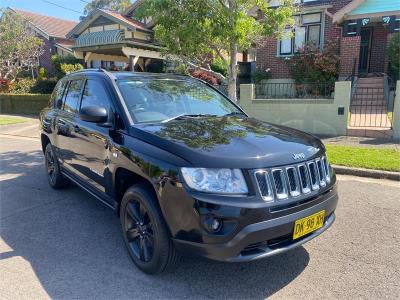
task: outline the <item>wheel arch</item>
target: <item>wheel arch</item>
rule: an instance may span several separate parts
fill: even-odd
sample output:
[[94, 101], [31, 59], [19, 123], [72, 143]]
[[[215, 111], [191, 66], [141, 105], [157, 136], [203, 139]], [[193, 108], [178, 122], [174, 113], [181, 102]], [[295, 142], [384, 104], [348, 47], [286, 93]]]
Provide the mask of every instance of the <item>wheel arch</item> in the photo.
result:
[[42, 133], [41, 136], [41, 144], [43, 153], [44, 153], [46, 148], [47, 144], [51, 143], [51, 142], [48, 136]]
[[119, 212], [121, 201], [123, 197], [126, 190], [133, 185], [140, 184], [146, 188], [151, 194], [151, 195], [155, 197], [157, 204], [161, 211], [162, 211], [160, 206], [159, 199], [158, 195], [154, 186], [152, 182], [147, 178], [130, 170], [123, 167], [119, 167], [115, 170], [114, 181], [114, 188], [116, 204], [117, 204], [116, 211], [119, 217]]

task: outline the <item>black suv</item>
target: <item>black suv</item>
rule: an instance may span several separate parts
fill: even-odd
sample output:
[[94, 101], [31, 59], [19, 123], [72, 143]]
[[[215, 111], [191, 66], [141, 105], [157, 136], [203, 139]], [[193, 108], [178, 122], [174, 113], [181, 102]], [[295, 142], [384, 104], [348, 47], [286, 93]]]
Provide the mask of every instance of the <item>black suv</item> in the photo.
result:
[[315, 137], [297, 130], [262, 122], [249, 117], [235, 104], [217, 90], [203, 82], [193, 78], [179, 75], [123, 72], [110, 73], [103, 70], [85, 70], [68, 75], [59, 81], [52, 95], [49, 107], [41, 112], [41, 140], [49, 182], [53, 188], [60, 188], [72, 181], [117, 212], [120, 219], [123, 237], [129, 253], [137, 267], [147, 273], [160, 273], [176, 262], [180, 252], [187, 252], [220, 261], [235, 262], [250, 261], [270, 256], [296, 247], [323, 233], [335, 220], [334, 212], [338, 201], [335, 175], [326, 158], [324, 145]]

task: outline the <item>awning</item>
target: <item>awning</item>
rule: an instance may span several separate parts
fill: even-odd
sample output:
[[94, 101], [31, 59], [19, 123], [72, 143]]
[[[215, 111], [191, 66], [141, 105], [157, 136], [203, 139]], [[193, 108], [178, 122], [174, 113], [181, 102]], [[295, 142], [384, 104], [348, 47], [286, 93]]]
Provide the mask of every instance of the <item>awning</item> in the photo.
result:
[[400, 12], [399, 0], [353, 0], [348, 4], [338, 11], [333, 15], [333, 23], [341, 23], [345, 20], [351, 20], [367, 18], [374, 18], [378, 19], [387, 16], [399, 16]]
[[391, 12], [399, 11], [400, 9], [400, 4], [399, 0], [366, 0], [353, 10], [348, 13], [349, 16], [363, 15], [368, 14], [374, 14], [381, 13], [386, 14], [389, 12], [393, 13]]
[[75, 42], [75, 47], [93, 46], [98, 45], [114, 44], [115, 43], [122, 42], [124, 39], [124, 32], [121, 30], [110, 30], [108, 31], [104, 31], [88, 33], [83, 34], [78, 37]]

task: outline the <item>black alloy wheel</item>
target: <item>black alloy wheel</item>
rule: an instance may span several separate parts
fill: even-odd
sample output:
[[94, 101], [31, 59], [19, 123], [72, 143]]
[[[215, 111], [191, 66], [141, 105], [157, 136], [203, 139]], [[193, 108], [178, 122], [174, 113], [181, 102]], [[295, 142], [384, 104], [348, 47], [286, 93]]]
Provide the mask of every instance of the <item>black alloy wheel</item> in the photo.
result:
[[63, 175], [60, 170], [60, 166], [59, 165], [58, 160], [51, 144], [49, 142], [46, 146], [44, 156], [45, 154], [45, 165], [47, 173], [48, 181], [51, 187], [55, 189], [59, 189], [64, 187], [68, 185], [69, 181]]
[[121, 227], [125, 244], [132, 260], [137, 267], [142, 271], [148, 274], [154, 274], [161, 273], [174, 267], [179, 260], [180, 256], [175, 249], [171, 236], [160, 209], [157, 198], [151, 188], [145, 184], [137, 184], [127, 189], [121, 201], [120, 208], [120, 215]]
[[53, 151], [46, 151], [45, 160], [47, 173], [49, 180], [53, 186], [56, 180], [55, 165], [55, 161]]
[[135, 256], [143, 262], [148, 262], [152, 259], [153, 255], [154, 247], [154, 238], [153, 225], [149, 217], [146, 207], [137, 200], [131, 200], [127, 205], [125, 212], [124, 220], [125, 230], [125, 234], [127, 238], [128, 244]]

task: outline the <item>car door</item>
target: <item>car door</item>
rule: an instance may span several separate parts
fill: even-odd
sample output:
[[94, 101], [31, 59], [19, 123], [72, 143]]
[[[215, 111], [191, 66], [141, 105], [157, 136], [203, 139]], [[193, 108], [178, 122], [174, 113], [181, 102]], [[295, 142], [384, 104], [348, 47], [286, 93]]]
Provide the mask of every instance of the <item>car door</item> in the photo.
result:
[[78, 79], [73, 79], [69, 81], [68, 86], [63, 101], [56, 118], [56, 122], [55, 126], [57, 135], [56, 139], [57, 155], [63, 166], [67, 169], [71, 169], [72, 158], [75, 150], [79, 145], [75, 143], [73, 133], [75, 129], [75, 123], [78, 116], [78, 106], [81, 95], [84, 82], [83, 77]]
[[[106, 184], [105, 176], [109, 161], [109, 148], [110, 142], [109, 133], [110, 129], [99, 124], [88, 122], [78, 119], [76, 122], [73, 134], [75, 143], [80, 145], [75, 148], [75, 153], [72, 159], [72, 166], [79, 176], [86, 182], [101, 192], [105, 192]], [[89, 77], [85, 83], [79, 109], [89, 106], [101, 106], [107, 109], [111, 119], [113, 109], [111, 104], [109, 91], [105, 87], [105, 81], [101, 78]]]

